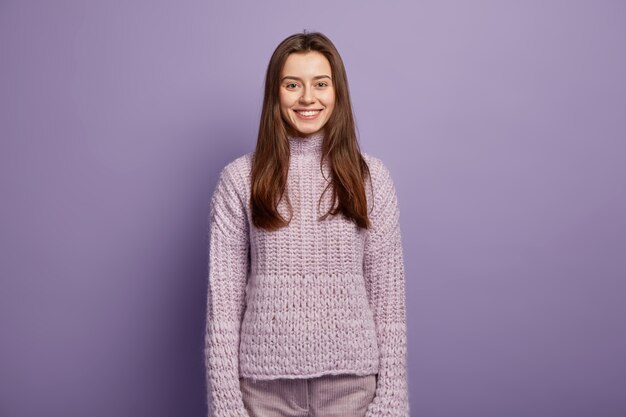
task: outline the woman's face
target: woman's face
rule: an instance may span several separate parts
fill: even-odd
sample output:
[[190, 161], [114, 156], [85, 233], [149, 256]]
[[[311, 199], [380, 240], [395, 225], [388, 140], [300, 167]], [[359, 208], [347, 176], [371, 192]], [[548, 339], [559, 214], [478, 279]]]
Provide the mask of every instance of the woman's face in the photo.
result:
[[322, 53], [315, 51], [311, 51], [304, 53], [293, 53], [288, 56], [281, 72], [280, 90], [279, 94], [282, 117], [294, 133], [301, 136], [308, 136], [321, 130], [332, 114], [335, 104], [335, 91], [331, 71], [330, 63]]

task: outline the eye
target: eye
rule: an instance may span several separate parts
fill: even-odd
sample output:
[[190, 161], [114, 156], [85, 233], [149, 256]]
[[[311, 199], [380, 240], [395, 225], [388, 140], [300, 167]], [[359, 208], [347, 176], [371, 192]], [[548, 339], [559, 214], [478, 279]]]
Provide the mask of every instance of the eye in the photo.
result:
[[325, 82], [320, 82], [319, 81], [318, 86], [323, 87], [327, 86], [329, 85]]
[[297, 84], [295, 83], [288, 83], [286, 86], [286, 88], [290, 89], [293, 88], [297, 87]]

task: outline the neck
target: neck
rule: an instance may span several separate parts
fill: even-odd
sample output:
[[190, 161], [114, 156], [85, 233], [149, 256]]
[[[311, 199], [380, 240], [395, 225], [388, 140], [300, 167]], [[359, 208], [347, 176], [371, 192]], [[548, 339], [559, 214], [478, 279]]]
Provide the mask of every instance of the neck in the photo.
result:
[[321, 154], [323, 141], [325, 136], [323, 132], [317, 132], [307, 136], [292, 134], [288, 135], [288, 139], [291, 153], [294, 154]]

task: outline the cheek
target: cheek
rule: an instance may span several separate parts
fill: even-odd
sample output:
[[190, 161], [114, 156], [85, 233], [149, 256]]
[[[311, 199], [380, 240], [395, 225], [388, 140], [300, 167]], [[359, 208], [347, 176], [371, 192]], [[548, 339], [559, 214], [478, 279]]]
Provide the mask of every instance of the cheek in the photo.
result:
[[331, 109], [334, 108], [335, 103], [336, 99], [334, 91], [329, 91], [324, 98], [324, 102], [327, 107], [327, 108]]
[[289, 112], [289, 105], [285, 98], [281, 96], [280, 99], [280, 105], [281, 113], [286, 116]]
[[335, 97], [336, 96], [332, 95], [327, 99], [326, 104], [327, 108], [329, 111], [329, 116], [330, 114], [334, 110], [335, 104]]
[[279, 97], [280, 105], [281, 109], [286, 112], [288, 112], [290, 108], [293, 104], [293, 100], [291, 96], [288, 94], [281, 94]]

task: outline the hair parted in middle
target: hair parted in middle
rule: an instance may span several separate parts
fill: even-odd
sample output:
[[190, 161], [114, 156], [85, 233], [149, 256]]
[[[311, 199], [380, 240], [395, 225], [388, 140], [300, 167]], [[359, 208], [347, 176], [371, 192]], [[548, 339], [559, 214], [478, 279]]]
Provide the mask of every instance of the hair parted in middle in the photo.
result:
[[[278, 203], [285, 193], [289, 167], [290, 149], [288, 140], [289, 128], [281, 115], [279, 93], [281, 72], [289, 55], [293, 53], [305, 53], [313, 50], [322, 53], [329, 62], [331, 68], [336, 100], [334, 109], [328, 121], [323, 127], [324, 135], [320, 165], [321, 171], [326, 158], [331, 174], [331, 180], [324, 190], [318, 202], [318, 207], [325, 192], [332, 186], [333, 191], [331, 208], [317, 220], [323, 220], [330, 215], [342, 214], [362, 228], [370, 228], [365, 190], [365, 177], [370, 175], [369, 168], [359, 149], [346, 72], [343, 62], [336, 48], [329, 38], [319, 32], [305, 32], [284, 38], [272, 55], [267, 68], [258, 136], [252, 164], [251, 177], [251, 201], [252, 223], [257, 227], [272, 231], [288, 225], [291, 219], [287, 220], [278, 212]], [[287, 194], [287, 203], [292, 216], [292, 207]]]

